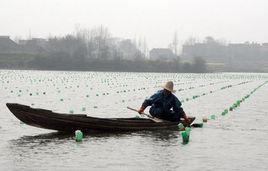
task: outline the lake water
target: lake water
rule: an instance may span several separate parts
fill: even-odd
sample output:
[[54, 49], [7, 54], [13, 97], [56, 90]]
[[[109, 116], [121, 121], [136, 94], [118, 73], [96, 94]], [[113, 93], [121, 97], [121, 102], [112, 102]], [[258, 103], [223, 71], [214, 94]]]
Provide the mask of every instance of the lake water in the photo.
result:
[[[24, 71], [0, 70], [0, 153], [0, 170], [244, 170], [268, 170], [268, 83], [252, 92], [256, 88], [268, 80], [268, 74], [248, 73], [187, 74], [141, 73], [69, 72], [43, 71]], [[182, 138], [179, 131], [144, 131], [131, 133], [113, 134], [100, 134], [86, 135], [81, 143], [75, 142], [73, 135], [65, 135], [59, 134], [54, 131], [37, 128], [21, 123], [4, 105], [9, 102], [26, 104], [32, 107], [47, 109], [62, 113], [76, 113], [99, 117], [134, 117], [138, 114], [125, 108], [129, 106], [139, 108], [144, 99], [160, 89], [159, 85], [163, 84], [170, 79], [175, 82], [176, 95], [183, 103], [183, 107], [187, 114], [197, 117], [196, 122], [202, 122], [203, 117], [209, 118], [214, 113], [217, 119], [206, 122], [203, 128], [192, 128], [190, 135], [190, 143], [182, 145]], [[221, 114], [224, 109], [228, 109], [235, 102], [249, 94], [251, 95], [237, 109], [223, 116]], [[193, 95], [198, 97], [193, 99]]]

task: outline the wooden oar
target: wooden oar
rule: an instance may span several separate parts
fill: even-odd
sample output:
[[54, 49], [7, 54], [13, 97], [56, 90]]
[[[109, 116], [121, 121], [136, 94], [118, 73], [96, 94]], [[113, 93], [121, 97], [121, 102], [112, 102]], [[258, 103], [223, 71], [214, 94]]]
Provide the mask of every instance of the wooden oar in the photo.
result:
[[[164, 122], [164, 120], [154, 117], [153, 117], [150, 115], [143, 112], [142, 114], [141, 112], [141, 114], [146, 116], [150, 119], [155, 122]], [[138, 112], [138, 110], [130, 107], [126, 107], [129, 109], [133, 111]]]

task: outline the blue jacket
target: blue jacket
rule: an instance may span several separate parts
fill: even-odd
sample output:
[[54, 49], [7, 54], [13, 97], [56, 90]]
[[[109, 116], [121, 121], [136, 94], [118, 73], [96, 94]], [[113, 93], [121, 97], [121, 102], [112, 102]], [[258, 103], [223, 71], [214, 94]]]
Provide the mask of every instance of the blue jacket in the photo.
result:
[[163, 111], [168, 112], [169, 112], [171, 108], [172, 108], [174, 112], [179, 113], [184, 113], [184, 112], [181, 106], [181, 103], [175, 95], [171, 93], [167, 96], [164, 95], [163, 90], [160, 90], [157, 92], [149, 98], [144, 101], [142, 105], [145, 109], [147, 106], [151, 106], [157, 108], [161, 108]]

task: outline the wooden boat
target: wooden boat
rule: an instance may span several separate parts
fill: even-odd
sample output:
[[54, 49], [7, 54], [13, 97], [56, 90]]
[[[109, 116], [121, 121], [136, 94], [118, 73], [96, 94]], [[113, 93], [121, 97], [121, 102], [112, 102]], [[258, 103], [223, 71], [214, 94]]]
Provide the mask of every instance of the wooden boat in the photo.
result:
[[[53, 112], [49, 110], [34, 108], [25, 105], [13, 103], [7, 103], [6, 105], [13, 114], [20, 120], [24, 123], [33, 126], [48, 129], [56, 130], [62, 132], [73, 132], [76, 130], [80, 130], [84, 132], [101, 132], [124, 131], [134, 131], [145, 130], [168, 129], [177, 129], [178, 122], [171, 122], [167, 121], [159, 122], [154, 122], [153, 120], [145, 118], [100, 118], [92, 117], [82, 114], [62, 114]], [[196, 118], [190, 118], [191, 122]], [[184, 121], [181, 122], [185, 125], [187, 124]]]

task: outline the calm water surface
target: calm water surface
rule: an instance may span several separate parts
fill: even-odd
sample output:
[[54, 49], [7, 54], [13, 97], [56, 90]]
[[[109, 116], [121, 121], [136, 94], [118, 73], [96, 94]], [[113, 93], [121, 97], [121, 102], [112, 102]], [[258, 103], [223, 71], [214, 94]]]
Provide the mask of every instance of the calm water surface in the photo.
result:
[[[251, 95], [239, 108], [221, 117], [221, 112], [262, 84], [268, 80], [268, 74], [240, 73], [200, 74], [172, 74], [150, 73], [115, 73], [93, 72], [62, 72], [40, 71], [16, 71], [0, 70], [0, 138], [0, 170], [142, 170], [268, 170], [268, 82]], [[192, 128], [189, 144], [183, 145], [179, 131], [144, 131], [131, 133], [113, 134], [96, 134], [86, 135], [81, 143], [75, 142], [73, 135], [64, 135], [53, 131], [32, 127], [24, 124], [14, 117], [10, 111], [6, 108], [5, 103], [10, 102], [22, 103], [37, 108], [44, 108], [63, 113], [83, 113], [91, 116], [104, 117], [134, 117], [138, 115], [134, 112], [128, 111], [127, 106], [138, 108], [145, 98], [157, 91], [160, 85], [169, 80], [173, 80], [175, 84], [175, 89], [180, 90], [175, 93], [183, 103], [183, 107], [187, 114], [198, 117], [196, 122], [201, 122], [203, 117], [208, 117], [212, 114], [216, 114], [216, 119], [208, 121], [203, 128]], [[193, 99], [197, 94], [201, 97]]]

